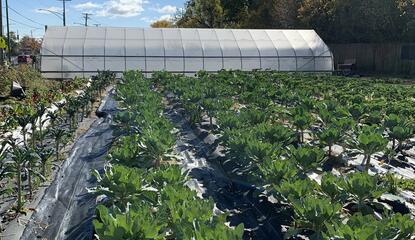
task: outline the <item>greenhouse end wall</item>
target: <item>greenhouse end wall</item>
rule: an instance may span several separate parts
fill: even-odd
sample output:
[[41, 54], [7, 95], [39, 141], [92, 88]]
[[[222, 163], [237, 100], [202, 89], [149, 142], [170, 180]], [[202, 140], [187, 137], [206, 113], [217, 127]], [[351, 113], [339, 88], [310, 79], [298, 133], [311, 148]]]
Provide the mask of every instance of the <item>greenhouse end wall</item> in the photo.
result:
[[110, 70], [116, 72], [119, 76], [126, 70], [140, 70], [147, 74], [157, 71], [164, 70], [175, 73], [193, 74], [201, 70], [215, 72], [223, 69], [248, 71], [256, 69], [266, 69], [279, 71], [312, 72], [333, 72], [333, 56], [329, 48], [314, 30], [264, 30], [234, 29], [189, 29], [171, 28], [167, 29], [153, 28], [78, 27], [48, 27], [44, 37], [41, 53], [41, 71], [46, 78], [61, 79], [70, 79], [76, 76], [87, 77], [96, 74], [97, 70]]

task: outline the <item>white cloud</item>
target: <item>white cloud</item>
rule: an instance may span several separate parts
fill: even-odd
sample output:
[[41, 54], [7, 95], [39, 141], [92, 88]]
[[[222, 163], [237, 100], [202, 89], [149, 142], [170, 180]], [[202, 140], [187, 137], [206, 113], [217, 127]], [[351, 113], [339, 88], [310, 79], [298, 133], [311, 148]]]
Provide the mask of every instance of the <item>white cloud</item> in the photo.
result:
[[163, 15], [157, 18], [157, 17], [152, 18], [145, 16], [140, 18], [140, 20], [149, 24], [153, 23], [157, 21], [163, 20], [172, 21], [173, 19], [172, 20], [172, 15], [166, 14], [167, 15]]
[[170, 5], [166, 5], [166, 6], [159, 8], [154, 9], [159, 13], [164, 14], [172, 14], [176, 13], [177, 9], [177, 7], [175, 6]]
[[164, 20], [171, 21], [172, 20], [172, 16], [169, 14], [164, 15], [160, 16], [157, 20]]
[[80, 10], [86, 10], [97, 9], [102, 8], [102, 5], [100, 4], [95, 3], [91, 2], [87, 2], [79, 4], [78, 4], [74, 6], [75, 9]]
[[53, 14], [52, 12], [62, 13], [63, 9], [59, 7], [55, 7], [53, 6], [51, 7], [50, 7], [42, 9], [35, 9], [36, 14], [37, 13], [48, 14]]
[[95, 14], [98, 16], [105, 17], [132, 17], [140, 15], [144, 10], [143, 5], [148, 2], [144, 0], [109, 0], [102, 4], [101, 10], [97, 10]]
[[155, 19], [154, 19], [147, 17], [141, 17], [140, 20], [147, 23], [151, 23], [157, 20]]

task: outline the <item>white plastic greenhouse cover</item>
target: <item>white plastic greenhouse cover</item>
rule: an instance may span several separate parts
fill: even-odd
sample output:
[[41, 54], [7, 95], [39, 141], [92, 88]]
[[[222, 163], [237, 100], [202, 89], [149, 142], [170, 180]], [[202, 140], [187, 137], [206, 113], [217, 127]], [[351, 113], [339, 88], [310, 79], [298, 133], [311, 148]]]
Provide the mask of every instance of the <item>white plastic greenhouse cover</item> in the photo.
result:
[[200, 70], [214, 72], [223, 69], [243, 70], [266, 69], [281, 71], [323, 72], [333, 71], [333, 56], [328, 47], [314, 30], [277, 30], [223, 29], [137, 28], [94, 27], [48, 27], [44, 37], [41, 53], [41, 71], [45, 77], [58, 79], [62, 78], [85, 77], [95, 74], [99, 70], [110, 70], [120, 74], [126, 70], [141, 70], [146, 73], [160, 70], [164, 70], [176, 73], [193, 74]]

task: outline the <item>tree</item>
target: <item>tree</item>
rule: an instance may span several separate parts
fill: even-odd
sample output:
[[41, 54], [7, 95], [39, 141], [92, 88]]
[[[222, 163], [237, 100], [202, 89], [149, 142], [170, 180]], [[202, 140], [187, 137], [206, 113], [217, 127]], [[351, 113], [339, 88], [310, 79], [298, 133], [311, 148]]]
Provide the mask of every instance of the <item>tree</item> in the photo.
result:
[[177, 21], [176, 24], [179, 27], [190, 27], [213, 28], [223, 28], [224, 11], [220, 0], [189, 0], [185, 5], [185, 10], [181, 13], [176, 16]]
[[[219, 0], [215, 1], [199, 0], [189, 0], [185, 6], [185, 9], [183, 13], [178, 15], [176, 19], [179, 26], [184, 27], [212, 27], [212, 23], [206, 26], [205, 21], [199, 21], [208, 19], [218, 13], [222, 22], [222, 26], [213, 26], [216, 27], [244, 28], [294, 28], [297, 24], [297, 20], [298, 0], [265, 0], [261, 1], [251, 0]], [[217, 11], [212, 11], [212, 9], [216, 9]], [[206, 21], [211, 23], [213, 21]]]
[[294, 28], [297, 24], [297, 14], [298, 8], [296, 0], [266, 0], [262, 1], [250, 1], [251, 3], [245, 12], [242, 16], [242, 18], [246, 23], [242, 26], [245, 28]]
[[402, 36], [404, 21], [396, 0], [385, 0], [381, 1], [375, 0], [368, 0], [364, 1], [358, 0], [323, 0], [319, 1], [309, 0], [304, 0], [299, 9], [299, 17], [302, 27], [315, 29], [324, 39], [330, 42], [378, 42], [399, 40]]
[[38, 54], [40, 53], [41, 45], [41, 41], [38, 40], [34, 38], [28, 37], [30, 36], [24, 36], [20, 41], [20, 52], [29, 53], [33, 55]]
[[175, 23], [180, 27], [225, 28], [265, 28], [269, 29], [302, 28], [314, 29], [321, 35], [323, 39], [329, 42], [347, 43], [354, 42], [379, 42], [405, 40], [410, 41], [415, 37], [415, 4], [414, 0], [337, 0], [235, 0], [188, 0], [183, 11], [178, 13], [175, 18]]
[[[13, 56], [14, 55], [18, 55], [19, 46], [19, 42], [17, 36], [15, 32], [10, 32], [10, 44], [9, 48]], [[4, 38], [5, 39], [7, 43], [8, 41], [8, 39], [6, 35]]]
[[295, 28], [297, 24], [298, 6], [297, 0], [271, 0], [272, 4], [270, 12], [271, 16], [271, 17], [274, 20], [270, 23], [276, 24], [272, 27], [279, 28]]
[[406, 23], [404, 27], [403, 38], [404, 41], [409, 41], [407, 42], [413, 41], [414, 38], [415, 40], [415, 0], [398, 0], [398, 5], [402, 15]]
[[173, 28], [174, 26], [173, 22], [172, 22], [168, 20], [160, 20], [153, 22], [151, 25], [152, 28]]
[[244, 26], [247, 21], [247, 17], [249, 13], [248, 10], [250, 5], [252, 1], [242, 0], [223, 0], [221, 1], [224, 11], [224, 20], [226, 27], [240, 28]]

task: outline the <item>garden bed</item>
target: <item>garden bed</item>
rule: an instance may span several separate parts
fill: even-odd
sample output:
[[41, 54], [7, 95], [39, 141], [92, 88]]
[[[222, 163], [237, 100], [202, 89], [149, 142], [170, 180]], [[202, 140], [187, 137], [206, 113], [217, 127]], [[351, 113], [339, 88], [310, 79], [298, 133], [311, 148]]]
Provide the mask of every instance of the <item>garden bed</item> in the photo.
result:
[[[413, 181], [414, 177], [413, 159], [410, 153], [413, 148], [413, 130], [414, 122], [412, 116], [414, 86], [397, 82], [387, 83], [377, 80], [364, 82], [354, 79], [322, 76], [269, 73], [222, 72], [217, 74], [202, 73], [196, 78], [172, 76], [166, 73], [154, 74], [153, 79], [160, 90], [166, 94], [172, 102], [179, 106], [190, 124], [196, 127], [200, 137], [207, 140], [207, 144], [214, 145], [211, 151], [218, 153], [214, 161], [230, 179], [235, 179], [255, 185], [262, 189], [261, 194], [285, 207], [290, 214], [285, 215], [288, 222], [295, 220], [282, 228], [285, 235], [298, 237], [302, 235], [320, 238], [322, 233], [329, 234], [342, 231], [344, 226], [339, 225], [334, 229], [327, 228], [331, 217], [354, 221], [359, 218], [359, 214], [363, 214], [371, 224], [379, 224], [371, 219], [372, 213], [378, 220], [388, 211], [397, 213], [396, 217], [400, 219], [401, 214], [408, 214], [407, 219], [414, 217]], [[326, 204], [336, 199], [333, 203], [337, 209], [324, 209]], [[366, 199], [359, 203], [354, 201], [359, 194]], [[367, 92], [367, 96], [355, 94], [360, 89]], [[317, 224], [318, 218], [325, 218], [320, 226], [308, 224]], [[372, 161], [362, 166], [363, 157]], [[413, 234], [415, 229], [405, 229]], [[311, 212], [303, 212], [308, 206]], [[313, 214], [317, 214], [310, 223]], [[391, 156], [391, 149], [396, 152]]]
[[[175, 148], [180, 160], [179, 164], [185, 171], [189, 171], [190, 180], [188, 184], [190, 188], [198, 192], [199, 195], [205, 198], [212, 198], [215, 202], [216, 206], [219, 210], [230, 214], [228, 218], [231, 226], [237, 226], [243, 222], [245, 231], [244, 239], [283, 239], [283, 235], [281, 226], [289, 224], [290, 213], [284, 211], [283, 207], [271, 203], [265, 195], [261, 195], [264, 189], [258, 189], [253, 185], [243, 181], [230, 178], [223, 169], [218, 160], [225, 157], [218, 149], [217, 138], [206, 130], [200, 127], [190, 127], [182, 108], [176, 104], [169, 102], [165, 113], [167, 117], [175, 126], [178, 130], [178, 135], [177, 144]], [[208, 125], [208, 120], [203, 123], [203, 125]]]
[[[61, 158], [69, 151], [68, 147], [73, 144], [72, 140], [77, 140], [90, 126], [96, 115], [90, 112], [97, 110], [97, 100], [101, 97], [103, 87], [114, 79], [112, 74], [103, 73], [99, 76], [101, 80], [94, 79], [94, 87], [89, 83], [84, 85], [82, 90], [77, 90], [66, 95], [64, 100], [48, 105], [47, 102], [52, 100], [42, 98], [31, 100], [25, 104], [20, 103], [6, 116], [7, 122], [2, 127], [7, 127], [4, 136], [0, 153], [1, 161], [0, 173], [2, 174], [1, 189], [1, 195], [8, 197], [1, 206], [2, 210], [1, 215], [2, 222], [0, 226], [2, 232], [4, 225], [8, 226], [10, 221], [24, 224], [33, 222], [30, 218], [33, 212], [38, 212], [37, 204], [50, 183], [49, 179], [54, 179], [61, 166]], [[21, 234], [22, 226], [16, 228], [16, 224], [12, 224], [5, 233], [9, 236], [15, 236]], [[18, 125], [17, 129], [13, 128]]]

